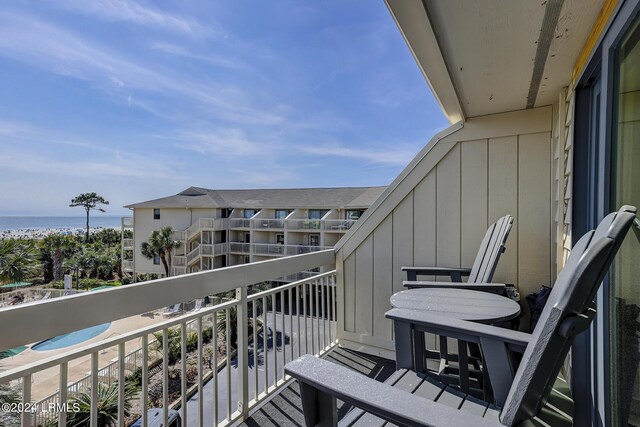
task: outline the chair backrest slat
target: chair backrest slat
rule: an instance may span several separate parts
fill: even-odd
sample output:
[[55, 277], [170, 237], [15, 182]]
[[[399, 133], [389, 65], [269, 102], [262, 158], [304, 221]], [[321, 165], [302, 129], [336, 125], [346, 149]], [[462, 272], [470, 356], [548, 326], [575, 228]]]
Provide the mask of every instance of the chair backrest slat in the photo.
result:
[[[624, 206], [619, 211], [609, 215], [601, 222], [596, 230], [588, 232], [575, 244], [565, 266], [558, 276], [522, 359], [501, 413], [501, 422], [505, 425], [515, 425], [536, 415], [545, 404], [560, 369], [578, 331], [573, 332], [567, 327], [579, 318], [583, 320], [586, 314], [591, 320], [593, 316], [593, 303], [596, 293], [636, 215], [636, 207]], [[582, 321], [582, 327], [586, 328], [588, 324]]]
[[510, 215], [505, 215], [489, 227], [482, 241], [472, 267], [468, 281], [475, 283], [486, 283], [491, 282], [496, 269], [500, 256], [504, 250], [507, 239], [513, 223], [513, 217]]

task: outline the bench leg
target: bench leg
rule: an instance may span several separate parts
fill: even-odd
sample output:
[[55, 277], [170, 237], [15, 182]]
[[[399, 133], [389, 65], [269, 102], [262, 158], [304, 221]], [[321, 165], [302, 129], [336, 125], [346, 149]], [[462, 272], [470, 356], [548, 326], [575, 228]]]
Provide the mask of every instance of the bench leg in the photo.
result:
[[337, 407], [335, 397], [322, 392], [312, 386], [299, 381], [300, 391], [304, 411], [305, 423], [306, 427], [333, 427], [337, 426]]

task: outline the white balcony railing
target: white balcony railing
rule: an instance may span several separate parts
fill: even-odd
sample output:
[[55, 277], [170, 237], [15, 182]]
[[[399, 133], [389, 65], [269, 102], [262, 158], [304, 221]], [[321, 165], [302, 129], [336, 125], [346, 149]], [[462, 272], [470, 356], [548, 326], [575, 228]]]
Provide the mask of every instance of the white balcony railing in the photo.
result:
[[200, 218], [184, 231], [187, 239], [189, 239], [198, 233], [202, 230], [224, 230], [228, 229], [229, 224], [227, 219], [219, 218]]
[[[129, 400], [125, 387], [132, 384], [139, 389], [132, 398], [139, 401], [144, 425], [148, 424], [146, 407], [162, 407], [163, 425], [167, 425], [169, 408], [179, 408], [183, 425], [190, 425], [189, 419], [202, 426], [205, 419], [214, 419], [214, 425], [229, 425], [247, 416], [250, 409], [266, 400], [289, 380], [283, 369], [286, 363], [303, 354], [322, 354], [336, 345], [335, 324], [337, 319], [335, 270], [255, 294], [247, 283], [259, 283], [336, 262], [333, 250], [316, 253], [266, 261], [140, 283], [8, 308], [0, 309], [0, 324], [15, 325], [0, 334], [0, 350], [12, 348], [104, 323], [132, 317], [176, 303], [234, 291], [235, 297], [212, 306], [190, 311], [176, 317], [74, 348], [0, 373], [0, 383], [17, 389], [21, 403], [65, 403], [69, 397], [83, 392], [91, 402], [87, 415], [91, 426], [98, 426], [98, 400], [105, 387], [114, 386], [118, 396], [117, 415], [118, 425], [123, 425], [125, 418], [125, 402]], [[55, 421], [64, 426], [72, 412], [45, 412], [40, 405], [34, 412], [26, 411], [19, 414], [21, 426], [44, 425]], [[84, 366], [89, 367], [89, 374], [73, 377]], [[131, 382], [131, 374], [138, 371], [141, 376]], [[57, 377], [57, 388], [51, 381], [51, 374]], [[42, 393], [44, 387], [53, 388], [51, 393]], [[237, 335], [237, 344], [230, 340]]]
[[124, 228], [131, 228], [134, 226], [134, 222], [133, 217], [122, 217], [121, 220], [121, 226]]
[[328, 249], [331, 249], [331, 247], [322, 246], [296, 245], [286, 245], [286, 255], [290, 256], [303, 254], [320, 251]]
[[254, 230], [260, 230], [258, 229], [269, 230], [284, 230], [284, 219], [264, 219], [255, 219], [251, 220], [251, 225]]
[[321, 220], [317, 219], [289, 219], [284, 221], [286, 221], [287, 229], [290, 230], [297, 230], [306, 231], [304, 230], [313, 231], [319, 231], [321, 228]]
[[186, 266], [187, 261], [187, 257], [185, 256], [175, 256], [175, 254], [172, 258], [172, 266], [177, 267], [182, 267]]
[[229, 245], [229, 253], [233, 253], [250, 254], [251, 252], [251, 244], [249, 243], [231, 242], [227, 245]]
[[176, 276], [186, 274], [187, 272], [186, 266], [172, 266], [171, 272], [171, 276]]
[[262, 255], [281, 256], [285, 255], [285, 246], [281, 244], [265, 244], [256, 243], [252, 244], [253, 248], [253, 253], [257, 255]]
[[198, 258], [201, 254], [201, 246], [203, 245], [198, 245], [192, 250], [187, 254], [186, 259], [187, 265], [191, 264], [191, 262]]
[[125, 250], [130, 250], [134, 248], [134, 239], [126, 238], [127, 239], [123, 239], [122, 243]]
[[228, 220], [229, 228], [234, 228], [249, 229], [251, 225], [251, 221], [250, 219], [238, 218], [231, 218], [229, 219]]
[[123, 270], [128, 271], [133, 271], [134, 269], [134, 261], [130, 260], [123, 260], [122, 262], [122, 266]]
[[322, 226], [323, 230], [327, 232], [345, 232], [349, 230], [358, 220], [338, 220], [330, 219], [328, 220], [322, 220]]

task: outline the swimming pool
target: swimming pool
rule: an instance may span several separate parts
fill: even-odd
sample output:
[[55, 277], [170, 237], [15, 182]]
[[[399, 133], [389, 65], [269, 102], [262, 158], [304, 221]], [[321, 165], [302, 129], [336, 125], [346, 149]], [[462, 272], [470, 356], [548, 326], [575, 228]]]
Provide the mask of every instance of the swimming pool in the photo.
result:
[[37, 351], [42, 351], [53, 350], [75, 345], [95, 337], [108, 329], [110, 325], [110, 322], [95, 326], [66, 334], [42, 341], [32, 346], [31, 349]]

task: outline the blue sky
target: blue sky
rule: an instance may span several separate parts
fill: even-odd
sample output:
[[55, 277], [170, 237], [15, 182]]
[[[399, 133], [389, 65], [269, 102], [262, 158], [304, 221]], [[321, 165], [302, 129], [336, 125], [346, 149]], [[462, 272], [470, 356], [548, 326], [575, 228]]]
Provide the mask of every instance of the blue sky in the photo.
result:
[[108, 214], [126, 213], [122, 205], [176, 193], [192, 185], [214, 188], [264, 188], [387, 185], [436, 132], [448, 125], [382, 0], [337, 1], [208, 1], [58, 0], [47, 2], [3, 2], [0, 19], [0, 215], [70, 215], [81, 213], [67, 207], [71, 198], [82, 192], [95, 191], [111, 201]]

